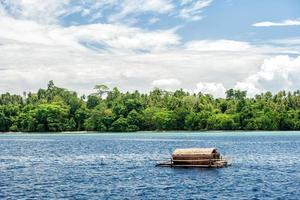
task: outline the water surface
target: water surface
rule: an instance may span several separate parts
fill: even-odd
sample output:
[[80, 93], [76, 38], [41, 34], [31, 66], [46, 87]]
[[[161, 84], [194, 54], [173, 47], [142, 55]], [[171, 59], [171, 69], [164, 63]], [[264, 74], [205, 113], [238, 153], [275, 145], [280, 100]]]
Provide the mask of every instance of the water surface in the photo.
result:
[[[210, 199], [214, 198], [223, 199], [300, 199], [300, 132], [160, 132], [142, 132], [140, 133], [111, 133], [107, 134], [99, 133], [43, 134], [0, 134], [0, 198], [21, 199], [55, 199], [59, 198], [80, 199]], [[219, 169], [154, 168], [156, 160], [168, 159], [174, 149], [184, 147], [216, 147], [225, 155], [233, 158], [233, 166]]]

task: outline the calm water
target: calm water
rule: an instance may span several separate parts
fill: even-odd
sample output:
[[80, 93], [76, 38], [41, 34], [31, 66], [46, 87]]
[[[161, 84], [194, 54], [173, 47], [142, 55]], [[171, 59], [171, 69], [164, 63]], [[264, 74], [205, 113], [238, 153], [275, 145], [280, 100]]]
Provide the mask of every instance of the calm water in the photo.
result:
[[[217, 132], [197, 133], [179, 132], [157, 133], [147, 132], [149, 133], [112, 134], [0, 134], [0, 199], [55, 199], [59, 198], [78, 199], [211, 199], [215, 198], [222, 199], [300, 199], [300, 132]], [[154, 167], [156, 160], [168, 159], [173, 149], [181, 147], [213, 147], [218, 147], [223, 154], [233, 158], [233, 165], [227, 168], [217, 169], [204, 169], [158, 168]]]

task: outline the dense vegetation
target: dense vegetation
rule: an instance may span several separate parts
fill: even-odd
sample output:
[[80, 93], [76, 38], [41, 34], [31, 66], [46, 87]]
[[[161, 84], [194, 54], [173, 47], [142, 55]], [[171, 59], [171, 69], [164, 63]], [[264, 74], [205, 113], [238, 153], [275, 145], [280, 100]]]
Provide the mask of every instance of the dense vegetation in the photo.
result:
[[182, 90], [171, 92], [155, 89], [148, 94], [142, 94], [137, 91], [122, 93], [116, 88], [110, 90], [104, 85], [100, 85], [94, 86], [97, 92], [86, 97], [84, 95], [80, 97], [74, 92], [62, 88], [56, 87], [52, 81], [50, 81], [47, 89], [39, 89], [37, 93], [24, 93], [23, 96], [6, 93], [0, 96], [0, 131], [22, 131], [26, 132], [67, 131], [123, 131], [156, 130], [300, 130], [300, 92], [288, 92], [282, 91], [274, 95], [269, 92], [263, 94], [257, 95], [253, 98], [246, 98], [246, 91], [240, 91], [231, 89], [226, 92], [226, 98], [214, 98], [210, 95], [196, 94], [190, 94]]

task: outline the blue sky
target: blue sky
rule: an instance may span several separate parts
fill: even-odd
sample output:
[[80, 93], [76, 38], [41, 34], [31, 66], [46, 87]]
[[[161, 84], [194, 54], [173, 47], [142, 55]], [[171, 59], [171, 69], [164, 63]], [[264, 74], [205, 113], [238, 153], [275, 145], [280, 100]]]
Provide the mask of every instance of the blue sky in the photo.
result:
[[60, 86], [67, 87], [82, 93], [90, 93], [95, 84], [103, 83], [111, 87], [119, 87], [123, 90], [139, 90], [146, 92], [155, 87], [171, 90], [182, 88], [192, 92], [203, 92], [223, 96], [226, 89], [233, 88], [247, 90], [249, 95], [267, 91], [294, 90], [299, 89], [300, 85], [300, 7], [300, 0], [159, 0], [19, 0], [0, 0], [0, 92], [11, 92], [34, 91], [52, 79]]
[[188, 23], [185, 30], [181, 31], [183, 35], [187, 40], [192, 39], [216, 39], [223, 38], [235, 40], [243, 40], [247, 41], [260, 42], [267, 39], [279, 39], [283, 37], [295, 37], [299, 36], [300, 28], [299, 26], [294, 26], [282, 28], [283, 27], [255, 27], [250, 25], [262, 21], [281, 21], [287, 19], [296, 19], [299, 17], [300, 9], [300, 2], [295, 0], [290, 1], [288, 0], [265, 0], [261, 1], [257, 0], [238, 0], [224, 1], [220, 0], [212, 3], [211, 6], [204, 11], [204, 19], [196, 22]]

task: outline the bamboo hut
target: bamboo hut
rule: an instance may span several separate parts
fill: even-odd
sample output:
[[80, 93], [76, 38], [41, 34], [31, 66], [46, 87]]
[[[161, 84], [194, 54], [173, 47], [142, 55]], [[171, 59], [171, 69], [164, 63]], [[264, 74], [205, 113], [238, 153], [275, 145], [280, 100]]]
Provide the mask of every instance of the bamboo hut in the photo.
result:
[[170, 161], [164, 162], [157, 164], [157, 166], [171, 166], [200, 167], [220, 167], [227, 166], [228, 162], [223, 158], [222, 158], [220, 154], [216, 148], [189, 148], [187, 149], [177, 149], [172, 153], [172, 157]]
[[173, 162], [174, 164], [189, 165], [187, 164], [194, 165], [209, 165], [209, 164], [212, 160], [213, 159], [218, 159], [220, 158], [220, 154], [218, 153], [217, 149], [213, 148], [191, 148], [189, 149], [177, 149], [173, 152], [172, 157]]

